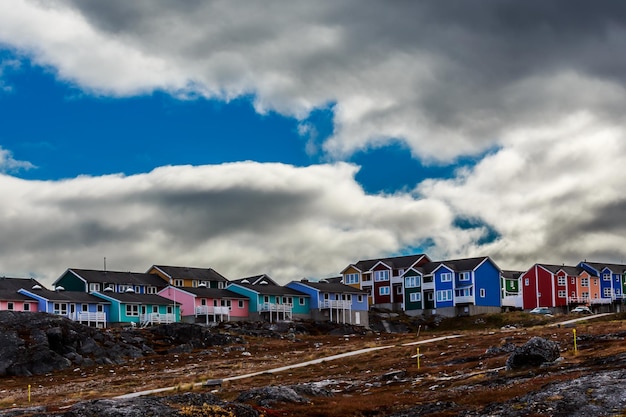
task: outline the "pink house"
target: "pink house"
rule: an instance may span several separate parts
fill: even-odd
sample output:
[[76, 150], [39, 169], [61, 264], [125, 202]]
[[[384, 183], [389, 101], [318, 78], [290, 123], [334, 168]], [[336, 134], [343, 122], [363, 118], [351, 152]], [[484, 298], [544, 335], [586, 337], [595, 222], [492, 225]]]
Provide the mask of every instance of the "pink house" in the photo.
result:
[[44, 288], [41, 284], [32, 278], [14, 278], [0, 277], [0, 310], [25, 311], [38, 312], [38, 301], [25, 295], [18, 293], [20, 289], [30, 290], [37, 286]]
[[181, 321], [204, 323], [223, 321], [244, 320], [248, 319], [249, 313], [249, 298], [225, 289], [211, 288], [201, 285], [197, 287], [185, 287], [181, 288], [169, 286], [158, 292], [160, 296], [172, 300], [181, 305]]

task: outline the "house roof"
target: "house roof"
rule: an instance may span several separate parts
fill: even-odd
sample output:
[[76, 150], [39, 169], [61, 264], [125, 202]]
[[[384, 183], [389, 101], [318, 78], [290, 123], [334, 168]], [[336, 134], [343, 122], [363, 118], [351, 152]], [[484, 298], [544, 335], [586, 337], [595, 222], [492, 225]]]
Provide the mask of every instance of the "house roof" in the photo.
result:
[[408, 268], [415, 264], [416, 262], [425, 257], [428, 258], [425, 254], [414, 254], [405, 256], [382, 258], [363, 260], [358, 261], [354, 266], [361, 271], [367, 271], [371, 270], [374, 266], [380, 262], [385, 264], [394, 269]]
[[140, 294], [132, 292], [117, 293], [111, 292], [98, 292], [105, 296], [123, 303], [130, 304], [152, 304], [163, 305], [172, 304], [173, 301], [156, 294]]
[[209, 268], [186, 267], [180, 266], [154, 265], [149, 270], [156, 268], [172, 279], [191, 279], [201, 281], [210, 281], [225, 282], [229, 280], [213, 269]]
[[580, 274], [583, 270], [581, 267], [575, 266], [560, 265], [546, 264], [536, 264], [554, 274], [561, 270], [565, 271], [568, 275], [572, 275], [576, 276]]
[[583, 263], [595, 269], [599, 272], [606, 268], [610, 269], [612, 272], [617, 273], [624, 273], [626, 270], [626, 265], [620, 264], [601, 263], [597, 262], [590, 262], [584, 261], [579, 264]]
[[489, 258], [485, 256], [480, 257], [468, 258], [461, 259], [451, 260], [440, 261], [455, 271], [459, 272], [462, 271], [470, 271], [475, 269], [481, 264], [487, 260], [489, 260]]
[[329, 282], [319, 281], [321, 282], [299, 281], [293, 281], [295, 282], [315, 289], [319, 291], [337, 293], [365, 294], [369, 294], [367, 292], [351, 286], [340, 283]]
[[272, 278], [265, 274], [260, 274], [262, 275], [258, 275], [232, 280], [231, 282], [239, 284], [245, 284], [260, 285], [264, 281], [270, 285], [278, 285], [278, 283], [272, 279]]
[[41, 284], [33, 278], [18, 278], [0, 277], [0, 299], [10, 301], [33, 301], [31, 297], [18, 293], [18, 290], [22, 289], [31, 291], [34, 285], [38, 285], [43, 288]]
[[264, 284], [256, 283], [258, 284], [237, 282], [232, 283], [248, 289], [252, 291], [256, 292], [261, 295], [274, 295], [297, 296], [304, 296], [308, 297], [308, 295], [299, 291], [283, 286], [278, 285], [270, 283]]
[[521, 271], [507, 270], [502, 270], [502, 277], [506, 278], [507, 279], [517, 279], [525, 272]]
[[248, 298], [244, 296], [231, 291], [226, 289], [222, 289], [203, 287], [197, 287], [193, 288], [186, 287], [182, 288], [176, 288], [178, 289], [192, 294], [197, 297], [204, 298], [223, 299], [221, 298], [243, 299]]
[[82, 291], [54, 291], [43, 288], [41, 289], [32, 289], [30, 288], [25, 290], [33, 294], [41, 297], [48, 301], [55, 302], [89, 303], [94, 304], [109, 304], [109, 302], [93, 295]]
[[323, 281], [325, 281], [329, 283], [342, 283], [343, 279], [342, 275], [337, 277], [332, 277], [323, 279]]
[[113, 271], [78, 269], [70, 268], [68, 270], [89, 283], [105, 283], [129, 285], [139, 285], [161, 287], [168, 285], [164, 280], [156, 275], [152, 274], [132, 272]]

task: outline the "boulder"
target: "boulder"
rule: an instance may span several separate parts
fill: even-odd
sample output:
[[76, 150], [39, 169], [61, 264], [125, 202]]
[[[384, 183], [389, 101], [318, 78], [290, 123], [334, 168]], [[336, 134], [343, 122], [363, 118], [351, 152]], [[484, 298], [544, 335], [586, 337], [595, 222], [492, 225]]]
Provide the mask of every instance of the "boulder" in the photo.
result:
[[506, 369], [511, 370], [530, 367], [538, 367], [545, 363], [553, 362], [560, 357], [559, 347], [558, 343], [539, 337], [534, 337], [522, 346], [516, 348], [506, 361]]

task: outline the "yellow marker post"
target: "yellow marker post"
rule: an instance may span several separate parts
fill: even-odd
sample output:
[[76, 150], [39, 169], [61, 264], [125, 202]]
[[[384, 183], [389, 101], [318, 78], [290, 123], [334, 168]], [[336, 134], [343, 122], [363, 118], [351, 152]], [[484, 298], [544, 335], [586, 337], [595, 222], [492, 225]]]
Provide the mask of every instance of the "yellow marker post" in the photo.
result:
[[417, 348], [417, 365], [419, 371], [420, 368], [420, 350], [418, 346]]
[[574, 327], [573, 331], [573, 335], [574, 349], [574, 353], [577, 354], [577, 343], [576, 330]]
[[30, 404], [31, 400], [31, 386], [29, 383], [28, 388], [28, 401]]

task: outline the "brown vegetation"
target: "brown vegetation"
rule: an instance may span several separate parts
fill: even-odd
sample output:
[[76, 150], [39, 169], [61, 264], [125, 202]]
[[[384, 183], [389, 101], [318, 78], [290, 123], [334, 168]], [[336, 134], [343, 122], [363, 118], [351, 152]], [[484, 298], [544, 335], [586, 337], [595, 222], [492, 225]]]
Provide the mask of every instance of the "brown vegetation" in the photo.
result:
[[[539, 389], [550, 382], [565, 381], [600, 370], [626, 368], [626, 314], [615, 315], [564, 326], [546, 326], [548, 322], [572, 318], [565, 316], [552, 318], [536, 317], [523, 313], [507, 313], [445, 320], [439, 324], [420, 329], [419, 334], [408, 318], [401, 318], [411, 331], [403, 334], [374, 333], [348, 336], [299, 335], [293, 340], [245, 336], [245, 344], [237, 346], [222, 346], [188, 353], [162, 354], [131, 360], [124, 364], [70, 370], [41, 376], [2, 378], [0, 392], [0, 408], [47, 405], [49, 410], [59, 410], [81, 400], [108, 397], [155, 388], [174, 387], [177, 392], [207, 390], [198, 384], [208, 379], [224, 378], [261, 371], [364, 348], [390, 346], [385, 349], [272, 374], [264, 373], [257, 376], [225, 382], [217, 394], [221, 399], [233, 401], [241, 392], [254, 387], [320, 382], [333, 392], [332, 396], [311, 398], [309, 403], [283, 403], [264, 411], [266, 415], [337, 416], [384, 416], [419, 405], [454, 403], [468, 410], [479, 410], [495, 401], [502, 403]], [[535, 335], [559, 342], [562, 361], [549, 367], [510, 371], [502, 369], [510, 353], [497, 347], [524, 344]], [[405, 344], [451, 334], [461, 335], [457, 338], [418, 345]], [[436, 416], [458, 415], [458, 411], [435, 407], [429, 415]], [[578, 334], [577, 352], [574, 351], [574, 328]], [[28, 386], [32, 397], [28, 403]]]

